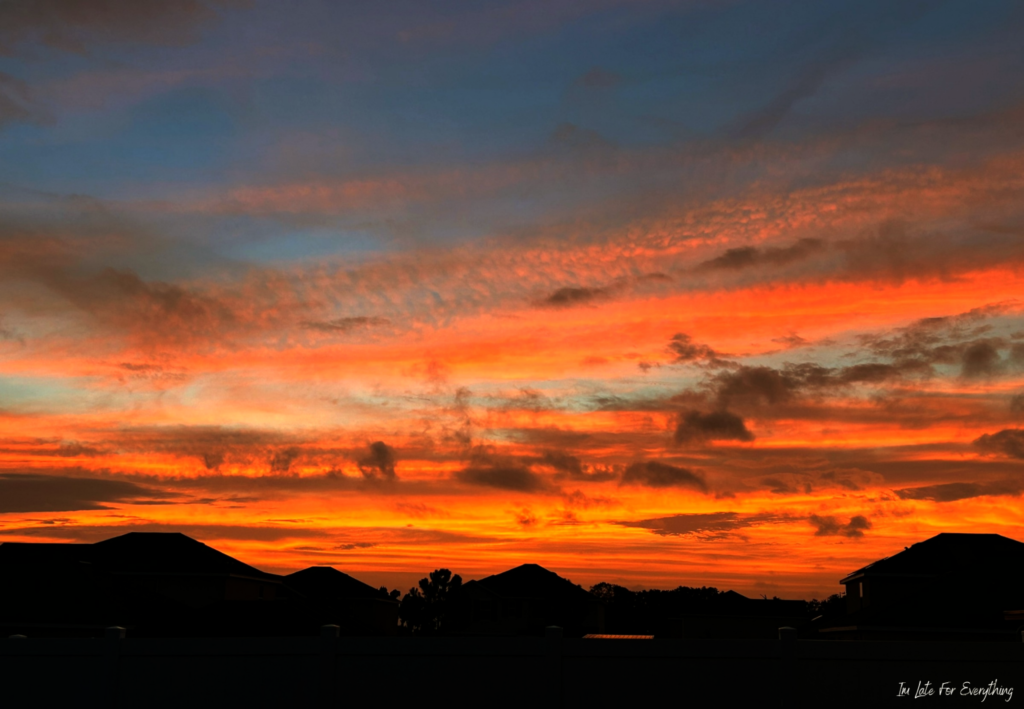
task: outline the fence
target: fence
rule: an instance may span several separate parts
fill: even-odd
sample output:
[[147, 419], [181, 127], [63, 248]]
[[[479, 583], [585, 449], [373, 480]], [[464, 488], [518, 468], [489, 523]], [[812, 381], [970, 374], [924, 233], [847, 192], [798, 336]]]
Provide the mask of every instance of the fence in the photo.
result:
[[799, 640], [787, 629], [780, 629], [780, 640], [636, 640], [563, 638], [560, 629], [549, 629], [545, 638], [391, 637], [369, 638], [337, 637], [337, 627], [326, 625], [320, 638], [166, 639], [124, 637], [124, 629], [112, 628], [100, 639], [0, 638], [0, 707], [34, 706], [115, 707], [340, 707], [371, 702], [387, 707], [473, 704], [489, 707], [597, 707], [660, 704], [695, 707], [738, 706], [792, 707], [961, 706], [1024, 703], [1024, 643], [944, 642], [858, 642]]

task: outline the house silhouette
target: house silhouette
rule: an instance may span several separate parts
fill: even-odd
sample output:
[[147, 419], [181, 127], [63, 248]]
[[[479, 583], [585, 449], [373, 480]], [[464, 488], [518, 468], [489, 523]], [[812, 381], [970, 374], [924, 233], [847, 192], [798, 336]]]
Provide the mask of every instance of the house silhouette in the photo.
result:
[[702, 607], [691, 612], [678, 614], [669, 619], [670, 636], [675, 638], [698, 639], [777, 639], [779, 627], [796, 626], [807, 621], [806, 604], [803, 600], [761, 599], [752, 599], [730, 589], [705, 602]]
[[118, 577], [91, 561], [91, 545], [71, 544], [32, 544], [0, 543], [0, 636], [19, 634], [34, 636], [98, 636], [108, 626], [139, 627], [147, 618], [160, 617], [171, 623], [182, 620], [186, 609], [179, 603], [161, 594]]
[[[259, 570], [183, 534], [134, 532], [92, 544], [0, 543], [0, 633], [35, 635], [97, 635], [107, 626], [121, 625], [137, 636], [197, 636], [314, 635], [322, 624], [336, 624], [352, 634], [392, 634], [397, 623], [397, 602], [383, 597], [374, 605], [376, 614], [365, 618], [368, 608], [346, 604], [352, 594], [333, 597], [319, 593], [316, 583], [299, 583], [310, 595], [290, 586], [284, 577]], [[330, 571], [365, 589], [373, 588], [328, 567]]]
[[846, 588], [847, 614], [843, 618], [816, 619], [816, 629], [820, 637], [831, 639], [935, 639], [1020, 640], [1019, 628], [1015, 627], [1012, 613], [1024, 609], [1024, 543], [996, 534], [943, 533], [854, 571], [840, 581]]
[[313, 566], [284, 577], [283, 581], [287, 587], [300, 593], [304, 597], [331, 608], [342, 630], [360, 634], [376, 634], [393, 635], [397, 633], [399, 602], [379, 590], [329, 566]]
[[90, 545], [88, 556], [90, 561], [116, 576], [130, 579], [140, 586], [147, 586], [170, 598], [195, 606], [201, 606], [220, 601], [271, 600], [293, 596], [283, 585], [281, 577], [261, 571], [181, 533], [148, 533], [134, 532]]
[[604, 604], [583, 588], [536, 564], [524, 564], [507, 571], [463, 584], [453, 596], [451, 616], [453, 632], [465, 634], [540, 635], [546, 626], [555, 625], [562, 627], [567, 636], [578, 636], [588, 633], [604, 633]]

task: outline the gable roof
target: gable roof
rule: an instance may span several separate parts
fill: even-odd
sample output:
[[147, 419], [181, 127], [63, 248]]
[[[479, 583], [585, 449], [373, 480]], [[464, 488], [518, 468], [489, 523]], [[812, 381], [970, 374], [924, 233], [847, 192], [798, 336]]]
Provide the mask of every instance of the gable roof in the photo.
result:
[[936, 536], [908, 547], [903, 551], [867, 565], [853, 572], [839, 582], [845, 584], [861, 576], [936, 577], [949, 574], [952, 569], [968, 567], [976, 571], [983, 570], [990, 574], [1005, 573], [1008, 568], [1019, 569], [1024, 562], [1024, 543], [996, 534], [941, 533]]
[[536, 564], [524, 564], [510, 570], [469, 583], [477, 585], [499, 596], [509, 598], [539, 598], [551, 600], [563, 600], [581, 602], [597, 601], [596, 597], [570, 581]]
[[286, 584], [309, 598], [321, 599], [372, 598], [384, 598], [379, 590], [351, 576], [329, 566], [313, 566], [283, 577]]
[[132, 532], [92, 544], [91, 558], [113, 573], [146, 574], [179, 574], [234, 575], [271, 581], [280, 580], [278, 576], [261, 571], [181, 533]]

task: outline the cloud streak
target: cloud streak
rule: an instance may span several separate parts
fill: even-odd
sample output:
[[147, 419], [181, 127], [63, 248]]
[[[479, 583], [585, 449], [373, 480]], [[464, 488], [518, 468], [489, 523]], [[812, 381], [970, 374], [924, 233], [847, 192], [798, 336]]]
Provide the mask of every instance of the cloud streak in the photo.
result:
[[4, 472], [0, 476], [0, 513], [53, 512], [108, 509], [114, 504], [171, 504], [180, 494], [163, 490], [141, 486], [128, 481], [76, 476]]

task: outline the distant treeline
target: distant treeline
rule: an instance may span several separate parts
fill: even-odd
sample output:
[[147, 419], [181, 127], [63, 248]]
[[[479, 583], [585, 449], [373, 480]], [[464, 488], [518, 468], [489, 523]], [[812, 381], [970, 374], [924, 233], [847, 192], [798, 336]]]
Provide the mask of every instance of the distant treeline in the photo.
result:
[[[701, 614], [728, 613], [735, 609], [734, 604], [729, 603], [733, 594], [710, 587], [697, 588], [681, 586], [671, 590], [654, 589], [639, 591], [608, 583], [600, 583], [590, 588], [590, 592], [602, 600], [605, 605], [605, 621], [607, 632], [615, 634], [665, 634], [668, 619], [686, 615]], [[845, 598], [840, 594], [834, 594], [823, 600], [804, 601], [804, 613], [810, 618], [821, 615], [830, 617], [845, 614]], [[782, 600], [774, 596], [771, 600], [762, 596], [761, 602], [771, 605]]]
[[[599, 583], [589, 588], [590, 592], [604, 603], [606, 632], [617, 634], [662, 634], [666, 632], [669, 619], [691, 614], [727, 612], [732, 608], [728, 602], [736, 595], [710, 587], [695, 588], [680, 586], [672, 590], [657, 589], [634, 591], [622, 586], [606, 583]], [[442, 634], [445, 630], [445, 618], [450, 617], [462, 582], [461, 577], [447, 569], [438, 569], [419, 581], [418, 587], [413, 587], [400, 599], [399, 616], [404, 634]], [[803, 601], [805, 614], [809, 619], [817, 616], [834, 617], [844, 615], [846, 611], [845, 598], [840, 594], [834, 594], [823, 600]], [[397, 600], [401, 594], [397, 589], [390, 591], [383, 587], [379, 590], [383, 595]], [[762, 596], [761, 602], [771, 604], [782, 601], [776, 597], [769, 599]]]

